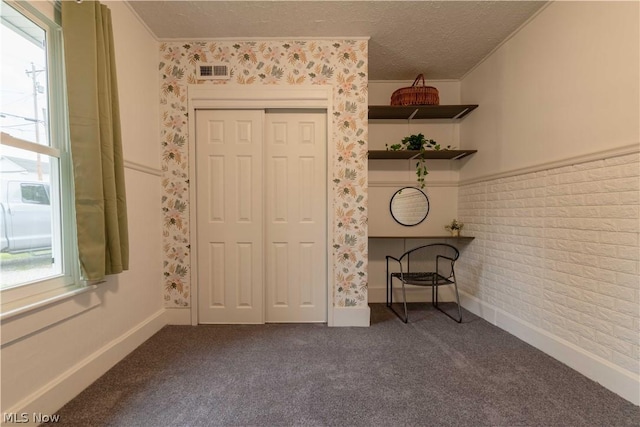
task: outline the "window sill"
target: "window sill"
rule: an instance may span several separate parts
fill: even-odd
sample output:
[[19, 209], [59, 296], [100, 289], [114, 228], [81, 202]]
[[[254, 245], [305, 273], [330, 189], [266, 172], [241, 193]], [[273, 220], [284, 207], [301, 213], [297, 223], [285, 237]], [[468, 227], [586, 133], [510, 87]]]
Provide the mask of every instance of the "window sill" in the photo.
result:
[[19, 339], [24, 338], [36, 332], [89, 310], [100, 304], [100, 300], [94, 290], [98, 287], [94, 285], [76, 286], [71, 288], [59, 289], [43, 295], [39, 295], [37, 300], [19, 300], [3, 305], [3, 311], [0, 317], [2, 331], [0, 345], [4, 346]]

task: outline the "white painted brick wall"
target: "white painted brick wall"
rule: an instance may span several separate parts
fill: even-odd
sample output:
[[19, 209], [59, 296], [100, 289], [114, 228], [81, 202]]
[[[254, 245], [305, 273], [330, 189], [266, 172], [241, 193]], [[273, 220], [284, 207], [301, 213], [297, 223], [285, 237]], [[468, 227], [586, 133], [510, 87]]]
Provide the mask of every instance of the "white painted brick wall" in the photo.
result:
[[459, 190], [458, 218], [465, 223], [465, 233], [477, 238], [465, 247], [457, 266], [457, 274], [460, 288], [475, 297], [563, 339], [628, 371], [640, 373], [640, 155], [633, 154], [461, 186]]

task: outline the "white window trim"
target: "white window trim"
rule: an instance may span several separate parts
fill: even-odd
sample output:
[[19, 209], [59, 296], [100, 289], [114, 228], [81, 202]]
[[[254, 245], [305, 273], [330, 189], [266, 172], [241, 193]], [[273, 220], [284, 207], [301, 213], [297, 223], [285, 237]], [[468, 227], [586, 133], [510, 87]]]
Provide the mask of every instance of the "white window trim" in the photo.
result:
[[0, 343], [2, 347], [15, 341], [89, 310], [101, 304], [96, 291], [97, 285], [89, 286], [76, 286], [72, 289], [58, 290], [49, 294], [43, 299], [41, 294], [38, 299], [26, 304], [21, 300], [21, 305], [2, 313], [0, 317], [2, 324], [0, 339]]
[[74, 202], [73, 174], [71, 162], [64, 68], [62, 29], [55, 21], [56, 11], [52, 2], [49, 14], [25, 2], [3, 0], [45, 30], [47, 43], [48, 88], [59, 88], [49, 93], [49, 108], [51, 141], [58, 141], [56, 146], [48, 147], [2, 134], [2, 144], [30, 150], [58, 158], [61, 165], [58, 179], [60, 183], [59, 191], [70, 195], [61, 199], [59, 214], [63, 239], [62, 248], [64, 274], [31, 283], [0, 290], [0, 319], [2, 323], [1, 346], [94, 307], [100, 303], [94, 291], [89, 293], [89, 301], [81, 295], [96, 288], [95, 283], [88, 284], [80, 279], [77, 245]]
[[58, 158], [62, 155], [59, 149], [35, 143], [18, 138], [12, 136], [3, 132], [0, 136], [0, 144], [41, 154]]

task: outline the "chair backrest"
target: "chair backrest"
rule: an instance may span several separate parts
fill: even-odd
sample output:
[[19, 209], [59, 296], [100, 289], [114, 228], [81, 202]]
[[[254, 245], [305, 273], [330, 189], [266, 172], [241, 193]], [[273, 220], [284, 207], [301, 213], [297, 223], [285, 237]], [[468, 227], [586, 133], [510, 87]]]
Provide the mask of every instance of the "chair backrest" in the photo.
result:
[[440, 269], [440, 273], [446, 276], [451, 274], [455, 262], [459, 257], [459, 252], [457, 248], [451, 245], [443, 243], [436, 243], [420, 246], [412, 249], [404, 253], [400, 259], [405, 262], [409, 272], [416, 272], [435, 271], [437, 258], [439, 256], [448, 257], [451, 261], [441, 258], [437, 264]]

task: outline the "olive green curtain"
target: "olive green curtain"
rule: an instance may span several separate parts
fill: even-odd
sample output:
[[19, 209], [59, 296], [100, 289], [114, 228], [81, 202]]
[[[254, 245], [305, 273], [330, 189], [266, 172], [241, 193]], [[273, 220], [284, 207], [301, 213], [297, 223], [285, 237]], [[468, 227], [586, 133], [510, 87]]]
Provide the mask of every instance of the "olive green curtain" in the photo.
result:
[[113, 38], [110, 9], [96, 1], [85, 1], [78, 3], [71, 1], [62, 1], [62, 25], [64, 44], [72, 161], [74, 171], [76, 215], [79, 256], [83, 277], [88, 280], [99, 280], [110, 274], [116, 274], [128, 269], [129, 256], [127, 216], [123, 159]]

